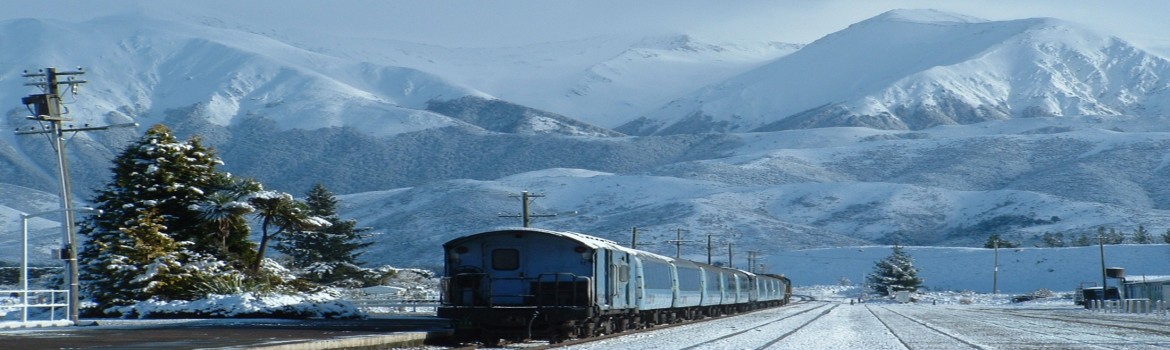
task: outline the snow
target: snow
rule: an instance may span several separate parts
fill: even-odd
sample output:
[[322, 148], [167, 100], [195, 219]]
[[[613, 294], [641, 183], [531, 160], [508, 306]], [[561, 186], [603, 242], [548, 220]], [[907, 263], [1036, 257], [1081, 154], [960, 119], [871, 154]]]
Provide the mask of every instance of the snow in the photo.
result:
[[148, 318], [159, 317], [166, 318], [175, 317], [167, 315], [186, 315], [201, 317], [221, 318], [289, 315], [299, 318], [360, 318], [366, 316], [349, 303], [339, 300], [332, 293], [321, 293], [298, 295], [258, 295], [250, 292], [236, 295], [214, 295], [207, 298], [193, 301], [173, 301], [167, 302], [152, 300], [141, 302], [131, 306], [115, 308], [112, 311], [139, 318]]
[[[889, 116], [898, 119], [893, 125], [878, 124], [874, 127], [920, 129], [938, 124], [971, 123], [974, 119], [991, 120], [1025, 115], [1024, 106], [1042, 106], [1043, 112], [1058, 116], [1112, 115], [1158, 115], [1148, 112], [1161, 108], [1162, 92], [1133, 90], [1130, 86], [1165, 86], [1168, 82], [1157, 77], [1168, 75], [1165, 60], [1135, 48], [1120, 39], [1092, 31], [1078, 24], [1051, 18], [1034, 18], [1004, 21], [988, 21], [932, 10], [898, 10], [879, 15], [817, 40], [798, 51], [726, 81], [706, 87], [645, 115], [661, 127], [639, 133], [702, 132], [706, 129], [670, 130], [671, 125], [689, 125], [688, 119], [697, 113], [727, 124], [727, 130], [745, 133], [800, 113], [828, 106], [840, 107], [851, 116]], [[957, 102], [984, 110], [979, 117], [961, 115], [962, 110], [948, 110], [945, 114], [952, 120], [923, 122], [914, 112], [920, 107], [930, 110], [945, 109]], [[1131, 70], [1119, 69], [1119, 64], [1129, 66]]]

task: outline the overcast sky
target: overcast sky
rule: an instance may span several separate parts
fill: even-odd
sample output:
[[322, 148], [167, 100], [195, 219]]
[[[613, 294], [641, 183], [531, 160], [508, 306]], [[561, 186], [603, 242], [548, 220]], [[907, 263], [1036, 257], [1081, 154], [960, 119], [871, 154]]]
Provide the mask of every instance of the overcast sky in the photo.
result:
[[188, 19], [196, 16], [229, 18], [259, 30], [293, 31], [301, 30], [356, 37], [378, 37], [453, 46], [496, 46], [567, 40], [610, 34], [689, 34], [709, 41], [766, 40], [799, 43], [808, 43], [849, 25], [892, 9], [905, 8], [932, 8], [993, 20], [1003, 20], [1036, 17], [1056, 17], [1080, 23], [1103, 32], [1121, 37], [1139, 46], [1170, 52], [1170, 0], [1106, 1], [1090, 0], [945, 1], [903, 0], [856, 1], [834, 0], [786, 0], [689, 1], [681, 0], [598, 0], [576, 1], [537, 0], [449, 1], [346, 0], [332, 1], [310, 0], [119, 0], [101, 1], [79, 0], [6, 0], [0, 18], [31, 17], [79, 20], [137, 9], [154, 14]]

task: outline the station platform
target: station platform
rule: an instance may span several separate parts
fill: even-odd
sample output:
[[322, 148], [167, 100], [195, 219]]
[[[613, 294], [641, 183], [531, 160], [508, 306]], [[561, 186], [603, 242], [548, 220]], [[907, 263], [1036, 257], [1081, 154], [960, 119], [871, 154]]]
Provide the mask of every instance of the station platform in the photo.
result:
[[78, 326], [71, 326], [0, 329], [0, 344], [12, 349], [192, 349], [299, 349], [389, 348], [418, 346], [450, 336], [451, 328], [448, 320], [430, 316], [410, 316], [406, 317], [385, 317], [357, 320], [223, 319], [141, 320], [100, 319], [94, 320], [82, 319]]

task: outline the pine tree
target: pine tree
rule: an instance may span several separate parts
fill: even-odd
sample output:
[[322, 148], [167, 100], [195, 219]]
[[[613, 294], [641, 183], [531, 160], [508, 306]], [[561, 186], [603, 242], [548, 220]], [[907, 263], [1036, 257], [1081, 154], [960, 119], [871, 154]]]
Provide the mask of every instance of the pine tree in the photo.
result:
[[315, 263], [338, 263], [359, 265], [360, 250], [373, 243], [364, 241], [364, 233], [371, 228], [357, 228], [356, 220], [342, 220], [337, 213], [337, 198], [324, 186], [318, 183], [307, 193], [306, 202], [309, 214], [325, 219], [332, 224], [328, 227], [313, 231], [299, 231], [286, 235], [277, 247], [279, 251], [292, 257], [292, 267], [303, 268]]
[[1164, 243], [1166, 243], [1170, 244], [1170, 229], [1167, 229], [1165, 233], [1162, 235], [1162, 239]]
[[867, 275], [867, 282], [872, 290], [883, 296], [888, 296], [893, 291], [908, 291], [915, 292], [924, 280], [918, 276], [918, 272], [913, 263], [913, 258], [909, 255], [900, 246], [894, 245], [892, 255], [876, 262], [873, 272]]
[[1019, 244], [1002, 238], [999, 234], [991, 234], [985, 242], [984, 247], [989, 249], [998, 247], [999, 248], [1014, 248], [1019, 247]]
[[1125, 239], [1124, 234], [1114, 228], [1110, 228], [1107, 234], [1104, 235], [1105, 239], [1104, 244], [1109, 244], [1116, 245], [1124, 243]]
[[[205, 267], [222, 265], [214, 235], [207, 234], [211, 225], [199, 218], [198, 203], [206, 201], [206, 194], [232, 182], [229, 175], [216, 172], [215, 167], [222, 162], [196, 139], [185, 142], [179, 142], [167, 127], [160, 125], [151, 128], [135, 143], [125, 149], [114, 161], [113, 180], [98, 192], [93, 202], [103, 213], [81, 222], [78, 231], [86, 238], [79, 252], [82, 287], [102, 306], [122, 304], [149, 296], [164, 298], [180, 298], [190, 294], [193, 272], [176, 268], [180, 266]], [[200, 273], [216, 274], [212, 268]]]
[[320, 283], [331, 283], [347, 279], [358, 279], [363, 278], [359, 260], [361, 250], [373, 243], [364, 241], [364, 233], [371, 228], [358, 228], [356, 220], [342, 220], [337, 213], [337, 199], [323, 184], [316, 184], [307, 194], [305, 201], [309, 214], [329, 221], [331, 226], [312, 231], [299, 231], [287, 233], [275, 248], [291, 258], [291, 267], [308, 270], [307, 278]]
[[1082, 232], [1078, 238], [1073, 241], [1073, 246], [1081, 247], [1088, 246], [1092, 245], [1093, 243], [1092, 239], [1086, 233]]
[[1133, 234], [1132, 238], [1135, 244], [1152, 244], [1154, 240], [1152, 235], [1140, 224]]
[[1041, 239], [1045, 247], [1065, 247], [1066, 245], [1063, 234], [1059, 232], [1054, 233], [1050, 232], [1045, 232]]

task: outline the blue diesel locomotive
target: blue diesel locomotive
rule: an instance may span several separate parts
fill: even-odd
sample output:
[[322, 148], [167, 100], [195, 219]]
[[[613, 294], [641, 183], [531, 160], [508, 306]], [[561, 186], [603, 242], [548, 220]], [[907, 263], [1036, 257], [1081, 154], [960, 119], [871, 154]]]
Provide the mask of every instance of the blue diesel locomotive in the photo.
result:
[[572, 338], [583, 338], [687, 320], [723, 315], [787, 304], [791, 294], [791, 282], [783, 276], [755, 274], [744, 271], [677, 259], [621, 246], [613, 241], [578, 233], [528, 228], [513, 228], [474, 234], [449, 241], [444, 246], [446, 261], [442, 303], [438, 310], [438, 316], [456, 321], [456, 339], [496, 344], [501, 340], [546, 339], [554, 343]]

